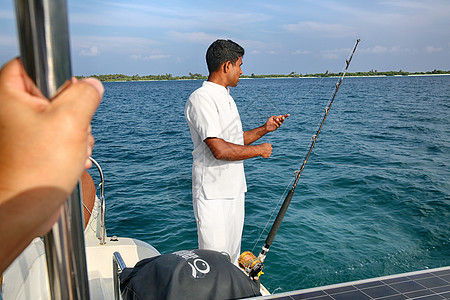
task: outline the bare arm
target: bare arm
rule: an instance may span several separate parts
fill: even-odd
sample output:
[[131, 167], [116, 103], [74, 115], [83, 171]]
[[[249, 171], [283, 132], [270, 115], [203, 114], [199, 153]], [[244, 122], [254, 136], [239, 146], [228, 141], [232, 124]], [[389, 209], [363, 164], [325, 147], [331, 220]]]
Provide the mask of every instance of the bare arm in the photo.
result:
[[274, 131], [279, 128], [286, 118], [289, 117], [289, 114], [284, 114], [286, 115], [272, 116], [267, 120], [265, 124], [259, 127], [244, 132], [244, 143], [245, 145], [249, 145], [251, 144], [266, 134], [270, 132]]
[[89, 166], [86, 160], [90, 154], [93, 144], [93, 138], [90, 133], [90, 122], [102, 96], [103, 88], [98, 80], [86, 80], [82, 82], [75, 82], [50, 102], [39, 94], [31, 79], [26, 75], [21, 63], [17, 58], [5, 65], [0, 73], [0, 152], [0, 232], [0, 274], [31, 241], [34, 237], [45, 234], [57, 219], [61, 206], [75, 187], [85, 167]]
[[218, 138], [207, 138], [205, 142], [213, 154], [216, 159], [232, 161], [243, 160], [259, 156], [266, 158], [270, 157], [272, 150], [271, 144], [265, 143], [258, 145], [240, 145], [228, 142], [222, 139]]

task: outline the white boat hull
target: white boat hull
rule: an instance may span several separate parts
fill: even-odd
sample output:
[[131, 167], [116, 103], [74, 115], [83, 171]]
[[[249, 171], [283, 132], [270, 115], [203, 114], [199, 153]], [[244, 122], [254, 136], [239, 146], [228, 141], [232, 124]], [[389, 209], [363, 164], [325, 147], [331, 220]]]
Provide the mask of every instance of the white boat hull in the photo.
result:
[[[102, 299], [109, 300], [114, 298], [112, 258], [114, 252], [119, 252], [127, 266], [133, 266], [142, 259], [156, 256], [160, 254], [155, 248], [148, 244], [138, 240], [129, 238], [117, 238], [117, 241], [111, 241], [108, 238], [106, 244], [100, 246], [98, 238], [93, 237], [86, 237], [86, 253], [90, 295], [91, 299]], [[51, 299], [48, 281], [47, 268], [44, 248], [44, 244], [40, 238], [36, 238], [14, 262], [10, 266], [4, 273], [2, 291], [4, 300], [27, 300], [31, 299], [42, 300], [47, 300]]]

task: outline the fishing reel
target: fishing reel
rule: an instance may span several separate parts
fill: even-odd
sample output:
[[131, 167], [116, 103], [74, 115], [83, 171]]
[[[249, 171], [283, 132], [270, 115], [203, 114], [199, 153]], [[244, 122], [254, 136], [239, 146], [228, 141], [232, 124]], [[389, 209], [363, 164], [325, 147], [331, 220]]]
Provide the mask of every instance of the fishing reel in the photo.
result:
[[263, 273], [262, 271], [264, 267], [262, 260], [258, 257], [256, 257], [253, 253], [249, 251], [245, 251], [239, 256], [238, 261], [239, 266], [248, 274], [251, 279], [255, 281], [259, 280], [259, 278]]

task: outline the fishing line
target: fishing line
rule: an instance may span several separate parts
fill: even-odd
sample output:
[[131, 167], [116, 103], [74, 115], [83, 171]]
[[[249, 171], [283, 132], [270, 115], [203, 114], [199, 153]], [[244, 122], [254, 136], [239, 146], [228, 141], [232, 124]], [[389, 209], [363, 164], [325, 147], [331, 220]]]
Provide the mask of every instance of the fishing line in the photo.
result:
[[[285, 110], [284, 114], [290, 114], [291, 117], [292, 115], [291, 111], [292, 113], [293, 108], [303, 100], [305, 100], [310, 93], [317, 88], [317, 86], [327, 77], [321, 77], [321, 78], [312, 88], [295, 103], [287, 110], [287, 113]], [[273, 144], [273, 141], [274, 135], [271, 135], [268, 141], [271, 144]], [[279, 106], [274, 105], [278, 110], [280, 112], [282, 111], [277, 107]], [[273, 158], [273, 156], [269, 157], [272, 158]]]
[[293, 105], [287, 110], [287, 113], [292, 114], [290, 113], [295, 106], [301, 101], [305, 99], [308, 95], [309, 94], [327, 77], [322, 77], [321, 80], [316, 83], [306, 94], [302, 97]]
[[[335, 85], [335, 90], [330, 92], [331, 94], [328, 101], [328, 105], [325, 109], [325, 114], [322, 118], [322, 122], [318, 124], [315, 130], [316, 134], [312, 136], [313, 142], [310, 148], [306, 152], [303, 156], [302, 160], [302, 164], [296, 172], [296, 176], [288, 183], [285, 190], [278, 201], [269, 218], [265, 226], [252, 249], [252, 253], [259, 242], [268, 225], [272, 219], [281, 201], [294, 180], [296, 180], [297, 174], [302, 172], [308, 158], [314, 145], [318, 135], [319, 134], [332, 103], [342, 81], [348, 68], [351, 59], [358, 43], [359, 43], [359, 38], [350, 57], [350, 58], [346, 60], [346, 66], [340, 77]], [[305, 99], [311, 92], [317, 88], [317, 86], [327, 77], [322, 77], [320, 81], [319, 81], [303, 96], [294, 104], [289, 108], [288, 113], [292, 111], [292, 110], [300, 101]]]
[[[319, 84], [327, 77], [321, 77], [321, 79], [304, 95], [295, 103], [283, 114], [289, 113], [288, 114], [292, 115], [292, 113], [290, 113], [296, 105], [298, 105], [302, 100], [306, 99], [309, 94], [319, 86]], [[260, 96], [263, 92], [262, 90], [255, 98], [256, 99], [252, 101], [245, 106], [243, 110], [245, 111], [254, 106], [257, 102], [261, 101]], [[275, 110], [276, 111], [281, 112], [282, 110], [272, 99], [271, 97], [264, 97], [266, 98], [265, 103], [269, 102], [271, 105]], [[274, 135], [270, 135], [272, 136], [269, 138], [268, 142], [272, 144]]]
[[346, 61], [346, 66], [335, 86], [335, 88], [327, 107], [325, 107], [325, 113], [316, 132], [312, 137], [312, 141], [300, 167], [295, 173], [292, 186], [283, 202], [274, 222], [267, 237], [260, 253], [258, 257], [255, 257], [252, 252], [246, 251], [241, 254], [238, 261], [240, 266], [247, 272], [252, 279], [258, 281], [264, 267], [263, 263], [279, 228], [288, 208], [301, 175], [310, 156], [332, 105], [347, 71], [353, 56], [361, 39], [357, 39], [356, 43], [349, 57]]
[[294, 179], [293, 177], [290, 182], [287, 185], [285, 189], [272, 212], [259, 236], [252, 249], [252, 253], [253, 252], [260, 240], [262, 236], [266, 230], [276, 211], [279, 205], [290, 186]]

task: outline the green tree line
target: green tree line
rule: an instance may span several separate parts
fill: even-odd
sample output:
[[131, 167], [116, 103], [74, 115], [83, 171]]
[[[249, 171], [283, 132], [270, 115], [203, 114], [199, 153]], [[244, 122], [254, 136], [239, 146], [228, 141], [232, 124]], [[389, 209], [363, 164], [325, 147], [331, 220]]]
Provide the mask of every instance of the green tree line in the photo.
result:
[[[189, 75], [181, 76], [173, 76], [172, 74], [156, 75], [145, 75], [141, 76], [137, 74], [131, 76], [122, 74], [93, 75], [87, 77], [93, 77], [105, 82], [110, 81], [138, 81], [161, 80], [191, 80], [195, 79], [200, 80], [204, 80], [208, 77], [197, 73], [189, 73]], [[348, 72], [345, 76], [355, 76], [353, 77], [362, 76], [397, 76], [420, 75], [435, 75], [450, 74], [450, 70], [446, 71], [434, 69], [436, 70], [425, 72], [416, 72], [412, 73], [400, 70], [398, 71], [384, 71], [380, 72], [376, 70], [371, 70], [367, 72], [353, 72], [355, 73]], [[253, 73], [250, 75], [242, 75], [241, 78], [292, 78], [315, 77], [338, 77], [342, 75], [342, 72], [334, 73], [327, 71], [323, 73], [303, 74], [295, 72], [292, 72], [288, 74], [276, 74], [256, 75]], [[75, 76], [79, 79], [86, 77], [84, 76]]]

